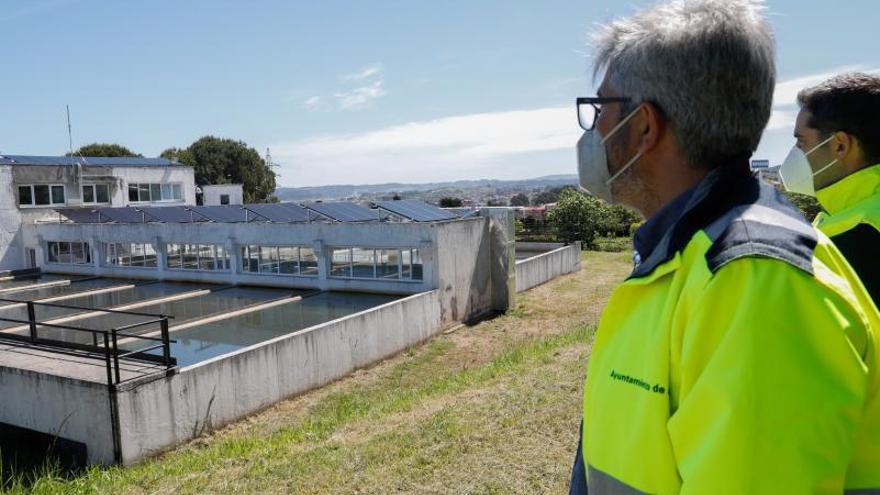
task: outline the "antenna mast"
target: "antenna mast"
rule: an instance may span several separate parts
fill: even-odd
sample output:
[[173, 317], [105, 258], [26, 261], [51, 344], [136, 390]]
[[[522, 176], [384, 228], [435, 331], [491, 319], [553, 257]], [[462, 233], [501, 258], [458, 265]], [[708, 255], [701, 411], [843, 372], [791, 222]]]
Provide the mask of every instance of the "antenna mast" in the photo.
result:
[[72, 157], [73, 154], [72, 143], [72, 131], [70, 119], [69, 105], [66, 105], [67, 119], [67, 123], [69, 142], [69, 151]]

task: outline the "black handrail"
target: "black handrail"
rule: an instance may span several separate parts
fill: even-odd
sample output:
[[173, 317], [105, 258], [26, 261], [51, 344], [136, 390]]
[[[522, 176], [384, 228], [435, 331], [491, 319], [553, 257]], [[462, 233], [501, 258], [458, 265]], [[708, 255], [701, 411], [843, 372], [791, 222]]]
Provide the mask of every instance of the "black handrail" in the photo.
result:
[[[122, 381], [120, 359], [164, 365], [167, 373], [177, 365], [176, 360], [171, 356], [170, 345], [177, 342], [170, 339], [168, 321], [171, 316], [115, 310], [14, 300], [0, 298], [0, 300], [26, 304], [28, 320], [0, 316], [0, 320], [27, 325], [29, 335], [22, 335], [9, 328], [0, 330], [0, 340], [23, 342], [39, 346], [47, 351], [68, 354], [78, 350], [80, 355], [103, 359], [107, 370], [107, 385], [112, 389]], [[154, 317], [150, 320], [139, 322], [108, 330], [100, 330], [57, 323], [41, 322], [37, 320], [35, 308], [38, 305], [83, 309], [89, 311]], [[38, 333], [39, 327], [70, 331], [91, 333], [93, 345], [41, 337]], [[148, 347], [120, 352], [118, 341], [118, 336], [160, 343]], [[160, 326], [160, 338], [121, 331], [158, 323]], [[162, 356], [148, 353], [161, 348]], [[99, 345], [99, 336], [102, 341], [103, 345]]]

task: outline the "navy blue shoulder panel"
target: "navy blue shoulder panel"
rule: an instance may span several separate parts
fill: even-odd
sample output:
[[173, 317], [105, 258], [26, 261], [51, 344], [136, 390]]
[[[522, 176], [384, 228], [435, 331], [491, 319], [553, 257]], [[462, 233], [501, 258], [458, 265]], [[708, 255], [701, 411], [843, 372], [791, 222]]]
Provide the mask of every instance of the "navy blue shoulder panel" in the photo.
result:
[[812, 259], [817, 240], [816, 232], [799, 211], [775, 188], [748, 172], [748, 161], [744, 160], [742, 166], [716, 169], [701, 182], [685, 210], [648, 258], [636, 267], [630, 278], [646, 276], [655, 268], [684, 249], [696, 233], [702, 230], [708, 234], [713, 243], [706, 255], [707, 266], [714, 272], [734, 260], [745, 257], [756, 256], [777, 259], [812, 274]]
[[812, 264], [813, 252], [817, 243], [817, 236], [814, 229], [796, 212], [796, 216], [787, 211], [784, 204], [768, 205], [759, 203], [737, 206], [708, 226], [705, 231], [714, 242], [706, 254], [707, 265], [713, 273], [728, 263], [740, 258], [754, 256], [771, 258], [785, 262], [810, 274], [813, 273]]

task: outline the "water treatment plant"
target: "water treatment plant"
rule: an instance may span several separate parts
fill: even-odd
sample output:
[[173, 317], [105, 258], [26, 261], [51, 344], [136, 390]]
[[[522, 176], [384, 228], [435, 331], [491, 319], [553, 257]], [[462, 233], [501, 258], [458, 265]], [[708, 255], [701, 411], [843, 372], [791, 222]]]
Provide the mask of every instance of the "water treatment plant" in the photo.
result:
[[580, 268], [579, 246], [543, 245], [515, 246], [511, 211], [500, 208], [455, 213], [415, 201], [385, 201], [368, 205], [350, 203], [193, 205], [192, 169], [175, 163], [121, 159], [90, 166], [61, 157], [0, 157], [0, 169], [11, 185], [0, 213], [7, 229], [0, 252], [5, 273], [0, 282], [0, 390], [6, 400], [0, 401], [0, 428], [8, 438], [46, 439], [80, 463], [129, 464], [286, 398], [327, 383], [427, 339], [448, 326], [511, 308], [516, 293]]

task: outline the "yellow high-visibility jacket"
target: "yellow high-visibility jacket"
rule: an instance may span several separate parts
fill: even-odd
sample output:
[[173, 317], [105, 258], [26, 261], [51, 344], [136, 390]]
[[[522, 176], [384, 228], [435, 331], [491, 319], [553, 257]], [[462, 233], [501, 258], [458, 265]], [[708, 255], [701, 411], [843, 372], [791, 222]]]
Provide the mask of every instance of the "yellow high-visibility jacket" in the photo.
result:
[[880, 380], [876, 334], [880, 329], [880, 316], [846, 262], [827, 237], [814, 229], [775, 189], [752, 176], [713, 171], [692, 191], [691, 196], [657, 245], [613, 293], [601, 317], [593, 347], [584, 394], [582, 439], [580, 456], [590, 495], [625, 494], [807, 494], [880, 493]]
[[853, 268], [872, 297], [875, 304], [880, 308], [880, 164], [862, 169], [817, 192], [817, 198], [825, 211], [817, 216], [813, 224], [832, 240]]

